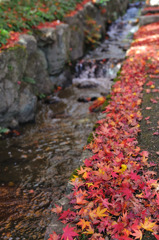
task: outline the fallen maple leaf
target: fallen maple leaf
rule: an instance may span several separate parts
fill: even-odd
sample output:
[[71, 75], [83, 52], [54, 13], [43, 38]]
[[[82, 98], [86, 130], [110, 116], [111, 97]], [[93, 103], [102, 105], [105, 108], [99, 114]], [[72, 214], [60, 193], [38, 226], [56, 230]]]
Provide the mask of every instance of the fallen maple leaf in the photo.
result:
[[156, 82], [152, 81], [149, 81], [146, 85], [146, 86], [150, 86], [154, 84]]
[[145, 229], [147, 231], [153, 231], [153, 228], [156, 224], [156, 222], [152, 222], [150, 219], [146, 218], [145, 219], [145, 220], [143, 224], [141, 222], [141, 227]]
[[84, 232], [82, 233], [89, 234], [93, 234], [94, 232], [94, 227], [93, 229], [90, 225], [89, 228]]
[[156, 100], [152, 98], [151, 97], [150, 101], [155, 104], [158, 103], [157, 100]]
[[102, 209], [101, 210], [99, 206], [97, 209], [97, 216], [101, 218], [102, 217], [108, 216], [105, 214], [104, 213], [108, 210], [106, 208]]
[[152, 91], [150, 89], [146, 89], [146, 93], [150, 93]]
[[50, 238], [47, 240], [59, 240], [60, 239], [59, 235], [56, 234], [56, 232], [53, 232], [53, 234], [50, 234]]
[[79, 235], [74, 231], [74, 227], [69, 227], [69, 225], [67, 225], [63, 230], [63, 234], [61, 238], [61, 239], [68, 240], [73, 240], [73, 236], [74, 237]]
[[154, 234], [154, 236], [155, 236], [157, 240], [159, 240], [159, 235]]
[[60, 219], [65, 219], [70, 213], [71, 212], [69, 208], [68, 210], [62, 212], [59, 218]]
[[158, 136], [159, 134], [159, 132], [157, 131], [153, 133], [153, 135]]
[[85, 219], [80, 219], [80, 221], [76, 224], [82, 227], [82, 230], [86, 229], [85, 228], [90, 226], [90, 222], [88, 221], [83, 220]]
[[140, 239], [141, 240], [142, 238], [142, 231], [138, 229], [137, 229], [133, 231], [135, 232], [130, 234], [136, 238], [134, 239]]
[[145, 118], [145, 120], [149, 120], [150, 118], [150, 116], [149, 116]]
[[57, 214], [60, 214], [62, 211], [62, 206], [57, 205], [55, 204], [56, 207], [51, 209], [51, 211]]

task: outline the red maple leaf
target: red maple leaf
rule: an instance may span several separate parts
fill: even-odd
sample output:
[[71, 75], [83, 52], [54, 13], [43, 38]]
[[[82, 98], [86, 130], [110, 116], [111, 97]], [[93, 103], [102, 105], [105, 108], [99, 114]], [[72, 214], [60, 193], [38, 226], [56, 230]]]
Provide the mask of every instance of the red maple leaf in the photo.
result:
[[152, 81], [149, 81], [146, 85], [146, 86], [150, 86], [154, 84], [156, 82]]
[[142, 178], [134, 172], [131, 172], [131, 179], [135, 181], [139, 180], [140, 179]]
[[154, 234], [154, 236], [155, 236], [157, 240], [159, 240], [159, 235]]
[[70, 210], [69, 209], [65, 211], [63, 211], [62, 215], [61, 213], [59, 219], [64, 219], [70, 214]]
[[74, 237], [79, 235], [74, 231], [74, 227], [69, 227], [69, 225], [67, 225], [63, 230], [64, 233], [63, 234], [61, 239], [68, 240], [73, 240], [73, 236]]
[[126, 189], [122, 189], [121, 192], [122, 192], [125, 197], [126, 195], [126, 200], [128, 200], [131, 196], [132, 198], [132, 190], [128, 189], [130, 188], [124, 188]]
[[159, 194], [157, 194], [156, 202], [159, 207]]

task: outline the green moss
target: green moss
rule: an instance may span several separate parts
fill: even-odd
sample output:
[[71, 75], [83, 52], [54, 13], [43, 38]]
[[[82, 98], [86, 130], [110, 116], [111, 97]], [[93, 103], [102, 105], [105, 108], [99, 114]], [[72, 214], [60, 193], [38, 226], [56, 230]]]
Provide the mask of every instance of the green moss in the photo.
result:
[[21, 49], [26, 50], [26, 47], [22, 45], [18, 44], [14, 46], [9, 48], [9, 49], [6, 50], [13, 51]]
[[82, 233], [79, 237], [80, 240], [87, 240], [88, 238], [88, 236], [83, 234]]
[[78, 174], [78, 169], [79, 171], [81, 167], [79, 167], [75, 169], [72, 173], [69, 179], [70, 180], [71, 180], [75, 177], [73, 176], [79, 176], [80, 179], [80, 176]]
[[13, 66], [9, 64], [8, 66], [8, 70], [11, 71], [13, 70]]
[[27, 83], [34, 84], [36, 84], [36, 81], [33, 79], [29, 77], [25, 77], [21, 80]]
[[37, 95], [39, 99], [42, 99], [46, 98], [46, 95], [42, 93], [38, 94]]
[[0, 136], [1, 138], [2, 134], [6, 134], [10, 132], [11, 131], [7, 128], [1, 128], [0, 126]]
[[93, 127], [93, 131], [95, 131], [99, 126], [99, 124], [97, 122]]
[[103, 104], [101, 109], [102, 109], [103, 112], [107, 106], [108, 106], [111, 99], [111, 94], [108, 94], [104, 103]]
[[92, 131], [89, 135], [89, 136], [87, 140], [87, 144], [91, 143], [93, 140], [94, 138], [93, 135]]

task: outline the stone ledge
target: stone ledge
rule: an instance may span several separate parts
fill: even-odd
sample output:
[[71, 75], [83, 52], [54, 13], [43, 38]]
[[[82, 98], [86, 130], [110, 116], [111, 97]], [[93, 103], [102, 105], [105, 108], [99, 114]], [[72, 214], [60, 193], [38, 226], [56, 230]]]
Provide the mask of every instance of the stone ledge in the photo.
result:
[[142, 26], [147, 25], [152, 23], [157, 22], [159, 21], [159, 15], [151, 15], [153, 16], [149, 15], [151, 16], [141, 16], [139, 19], [139, 25]]

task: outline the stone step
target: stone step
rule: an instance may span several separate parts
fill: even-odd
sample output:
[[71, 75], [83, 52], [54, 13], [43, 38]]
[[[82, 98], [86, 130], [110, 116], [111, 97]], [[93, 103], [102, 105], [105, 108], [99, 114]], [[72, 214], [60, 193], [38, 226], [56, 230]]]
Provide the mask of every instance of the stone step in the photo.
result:
[[159, 22], [159, 14], [157, 15], [148, 15], [139, 17], [139, 25], [141, 26], [149, 24], [156, 22]]
[[[156, 9], [156, 7], [152, 8], [154, 7], [145, 7], [145, 8], [141, 10], [141, 15], [145, 15], [149, 13], [151, 14], [155, 14], [158, 13], [159, 15], [159, 7], [158, 5]], [[149, 8], [151, 9], [148, 9]]]

